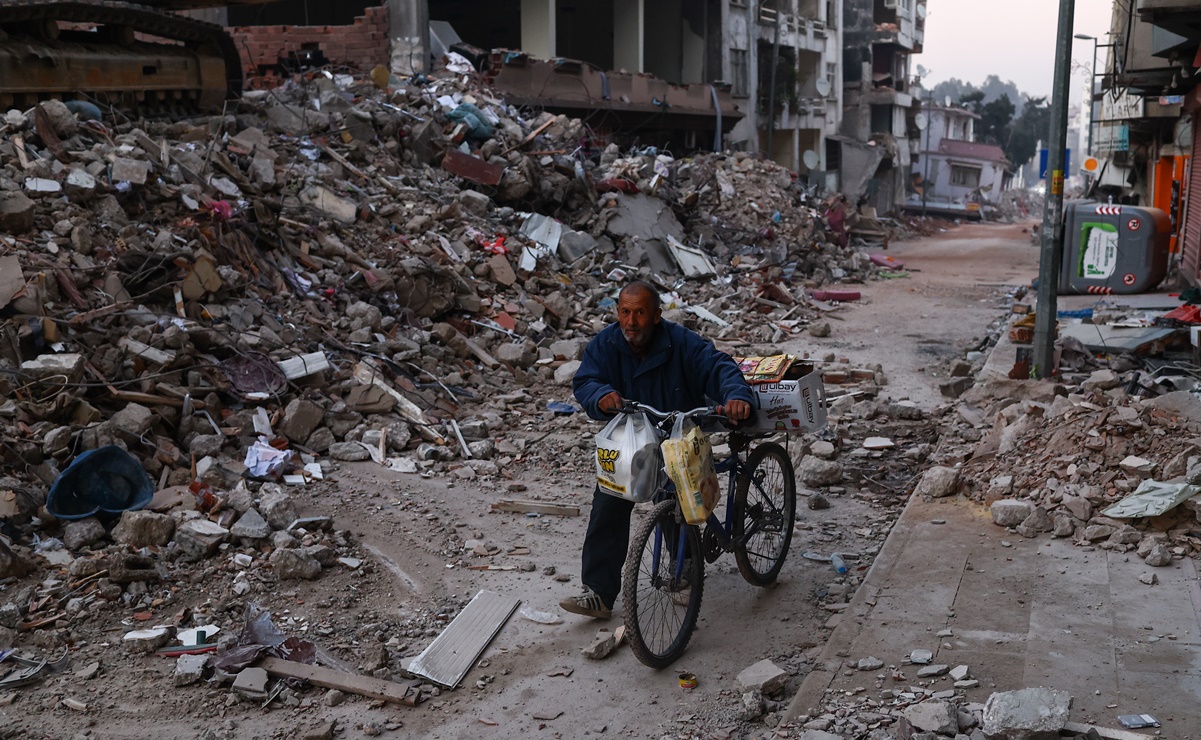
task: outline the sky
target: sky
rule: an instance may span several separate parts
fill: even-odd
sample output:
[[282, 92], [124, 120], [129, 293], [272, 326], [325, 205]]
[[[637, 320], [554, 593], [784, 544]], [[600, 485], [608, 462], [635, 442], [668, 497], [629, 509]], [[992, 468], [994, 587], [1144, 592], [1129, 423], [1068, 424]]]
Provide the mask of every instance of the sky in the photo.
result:
[[[929, 0], [923, 53], [912, 57], [912, 73], [916, 75], [919, 63], [929, 72], [926, 80], [935, 84], [953, 77], [979, 86], [990, 73], [1014, 82], [1021, 91], [1032, 96], [1050, 96], [1052, 92], [1059, 5], [1055, 0], [1007, 0], [1003, 4], [982, 0]], [[1104, 35], [1110, 28], [1113, 0], [1076, 0], [1073, 33], [1082, 33], [1099, 38], [1099, 43], [1107, 43]], [[1092, 65], [1093, 45], [1091, 41], [1073, 39], [1072, 55], [1075, 62], [1071, 102], [1077, 101], [1087, 88], [1088, 68]], [[1098, 66], [1103, 66], [1106, 48], [1098, 52]]]

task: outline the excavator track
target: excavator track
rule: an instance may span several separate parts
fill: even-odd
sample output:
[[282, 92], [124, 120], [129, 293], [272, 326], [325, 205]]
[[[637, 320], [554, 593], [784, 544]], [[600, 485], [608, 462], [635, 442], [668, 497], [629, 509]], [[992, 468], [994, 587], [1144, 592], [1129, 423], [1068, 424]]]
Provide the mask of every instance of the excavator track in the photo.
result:
[[233, 40], [221, 26], [144, 6], [107, 0], [0, 0], [0, 110], [28, 107], [48, 98], [88, 100], [126, 110], [183, 113], [220, 110], [225, 100], [240, 93], [242, 85], [241, 61]]

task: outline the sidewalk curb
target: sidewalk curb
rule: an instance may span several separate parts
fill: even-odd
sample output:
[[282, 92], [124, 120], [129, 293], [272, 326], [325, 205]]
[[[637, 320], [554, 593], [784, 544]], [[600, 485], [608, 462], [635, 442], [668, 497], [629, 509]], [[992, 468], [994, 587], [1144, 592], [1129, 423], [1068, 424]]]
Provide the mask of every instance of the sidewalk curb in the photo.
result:
[[[865, 619], [874, 608], [877, 598], [914, 531], [908, 521], [915, 499], [911, 492], [902, 512], [847, 609], [843, 612], [844, 618], [832, 632], [813, 669], [804, 679], [784, 713], [783, 720], [789, 722], [808, 715], [814, 710], [819, 709], [826, 692], [842, 667], [843, 659], [837, 653], [849, 650], [862, 631]], [[983, 382], [1008, 379], [1008, 370], [1002, 357], [1011, 357], [1014, 350], [1007, 329], [1003, 329], [985, 361], [984, 365], [974, 380], [973, 387]]]
[[784, 713], [783, 721], [788, 722], [809, 714], [812, 710], [820, 708], [823, 697], [842, 666], [843, 659], [837, 654], [850, 648], [862, 630], [863, 619], [874, 609], [876, 599], [909, 540], [914, 529], [907, 526], [907, 519], [916, 497], [910, 495], [905, 507], [848, 607], [843, 613], [844, 618], [831, 634], [813, 670], [807, 675]]

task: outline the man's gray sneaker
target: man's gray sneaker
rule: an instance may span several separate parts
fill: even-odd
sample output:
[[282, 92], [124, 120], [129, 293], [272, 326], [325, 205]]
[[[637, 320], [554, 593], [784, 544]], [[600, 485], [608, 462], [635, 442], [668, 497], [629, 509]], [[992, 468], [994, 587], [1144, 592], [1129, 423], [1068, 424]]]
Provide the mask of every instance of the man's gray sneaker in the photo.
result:
[[582, 594], [562, 599], [559, 603], [564, 610], [574, 614], [600, 619], [609, 619], [612, 615], [612, 610], [604, 604], [600, 596], [587, 588]]

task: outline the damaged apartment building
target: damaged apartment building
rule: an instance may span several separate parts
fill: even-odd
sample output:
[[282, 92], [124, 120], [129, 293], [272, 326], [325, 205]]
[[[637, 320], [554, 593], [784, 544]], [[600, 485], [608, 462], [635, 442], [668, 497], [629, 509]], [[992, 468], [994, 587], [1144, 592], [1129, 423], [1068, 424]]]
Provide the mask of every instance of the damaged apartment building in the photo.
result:
[[[836, 133], [840, 111], [841, 3], [834, 0], [617, 0], [608, 3], [577, 0], [525, 0], [518, 11], [469, 0], [429, 0], [429, 11], [434, 35], [451, 30], [466, 43], [489, 49], [519, 49], [531, 59], [555, 60], [552, 72], [535, 73], [526, 59], [502, 54], [495, 85], [511, 99], [578, 115], [592, 123], [614, 117], [624, 101], [619, 89], [651, 90], [653, 107], [640, 117], [625, 115], [623, 132], [641, 144], [762, 151], [825, 190], [838, 188], [826, 161], [826, 138]], [[663, 121], [688, 115], [698, 119], [682, 141], [662, 136]], [[720, 105], [722, 141], [715, 139], [716, 124], [697, 115], [715, 116], [710, 100], [730, 100], [735, 110]]]
[[231, 26], [248, 72], [263, 77], [279, 66], [330, 63], [370, 68], [370, 59], [388, 63], [394, 75], [424, 72], [451, 50], [465, 56], [509, 102], [583, 118], [595, 144], [614, 143], [680, 152], [702, 149], [729, 149], [761, 152], [790, 169], [819, 192], [841, 192], [884, 213], [902, 204], [911, 163], [914, 96], [910, 93], [909, 56], [921, 52], [926, 0], [523, 0], [511, 3], [451, 0], [361, 0], [317, 6], [298, 0], [280, 0], [211, 11], [208, 19]]
[[827, 161], [839, 170], [841, 191], [853, 202], [875, 207], [880, 214], [891, 211], [905, 200], [912, 173], [912, 164], [920, 143], [916, 119], [921, 103], [912, 86], [910, 71], [911, 56], [922, 52], [926, 11], [926, 0], [845, 0], [843, 12], [844, 76], [844, 105], [839, 135], [830, 139]]

